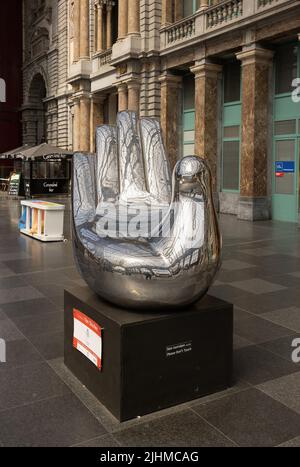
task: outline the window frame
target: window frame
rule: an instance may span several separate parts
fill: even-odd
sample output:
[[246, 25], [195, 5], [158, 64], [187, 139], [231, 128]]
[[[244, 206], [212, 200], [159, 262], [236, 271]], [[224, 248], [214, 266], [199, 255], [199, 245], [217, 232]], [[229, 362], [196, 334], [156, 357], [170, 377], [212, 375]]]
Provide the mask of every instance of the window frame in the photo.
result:
[[[183, 158], [184, 150], [184, 146], [193, 145], [195, 149], [195, 97], [194, 100], [194, 107], [192, 108], [185, 108], [184, 104], [185, 100], [185, 93], [184, 78], [183, 76], [182, 95], [182, 129], [181, 148], [182, 156]], [[184, 127], [185, 120], [185, 116], [187, 115], [193, 115], [194, 126], [193, 129], [191, 129], [185, 130], [185, 125]], [[194, 140], [184, 141], [184, 133], [187, 131], [194, 131]], [[187, 74], [186, 77], [194, 77], [194, 75], [192, 74]], [[194, 79], [194, 91], [195, 89], [195, 77]]]
[[199, 0], [192, 0], [192, 13], [186, 14], [185, 15], [184, 6], [183, 4], [183, 18], [186, 18], [190, 16], [195, 14], [198, 11], [199, 7], [200, 6], [196, 6], [200, 3]]

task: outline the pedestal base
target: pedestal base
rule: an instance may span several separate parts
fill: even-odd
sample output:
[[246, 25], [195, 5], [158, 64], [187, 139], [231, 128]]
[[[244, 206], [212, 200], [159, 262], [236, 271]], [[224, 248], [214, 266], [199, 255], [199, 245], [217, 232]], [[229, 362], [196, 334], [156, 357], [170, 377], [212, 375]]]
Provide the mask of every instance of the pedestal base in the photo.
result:
[[[120, 422], [197, 398], [229, 387], [232, 382], [233, 321], [233, 305], [207, 295], [197, 303], [180, 311], [168, 312], [133, 312], [116, 307], [102, 300], [87, 287], [80, 287], [76, 293], [65, 291], [65, 364], [75, 375]], [[93, 362], [83, 353], [76, 348], [76, 338], [74, 341], [74, 310], [81, 312], [89, 319], [101, 326], [102, 347], [101, 368], [97, 364], [97, 359]], [[87, 339], [91, 338], [87, 330]], [[77, 321], [75, 334], [78, 332]]]

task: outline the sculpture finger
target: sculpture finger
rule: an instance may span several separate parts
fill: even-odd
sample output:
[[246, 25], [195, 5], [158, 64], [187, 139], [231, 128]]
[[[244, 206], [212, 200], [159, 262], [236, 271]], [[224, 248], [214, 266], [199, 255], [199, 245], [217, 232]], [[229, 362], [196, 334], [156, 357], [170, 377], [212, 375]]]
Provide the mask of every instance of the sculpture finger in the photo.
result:
[[116, 202], [119, 195], [119, 181], [117, 155], [117, 131], [115, 126], [103, 125], [96, 128], [96, 149], [97, 155], [96, 182], [96, 186], [98, 197], [98, 202]]
[[171, 199], [171, 178], [170, 169], [163, 142], [161, 128], [158, 120], [151, 118], [142, 118], [140, 123], [142, 144], [143, 150], [147, 187], [151, 195], [161, 203], [170, 203]]
[[75, 225], [78, 226], [88, 222], [94, 221], [96, 206], [95, 171], [95, 156], [79, 153], [75, 153], [73, 159], [73, 213]]
[[121, 199], [138, 199], [146, 192], [146, 186], [145, 175], [139, 129], [137, 114], [129, 111], [127, 111], [118, 113], [117, 121], [118, 141], [119, 173], [120, 181], [120, 191]]

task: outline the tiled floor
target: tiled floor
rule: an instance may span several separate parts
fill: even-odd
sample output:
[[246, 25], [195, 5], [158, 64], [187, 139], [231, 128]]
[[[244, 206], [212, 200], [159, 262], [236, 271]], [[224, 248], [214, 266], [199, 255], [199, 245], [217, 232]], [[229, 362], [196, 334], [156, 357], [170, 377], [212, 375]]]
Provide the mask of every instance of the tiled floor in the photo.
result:
[[[292, 341], [300, 336], [300, 231], [296, 225], [267, 222], [254, 223], [240, 222], [230, 216], [222, 216], [221, 222], [224, 239], [223, 267], [210, 293], [233, 302], [235, 306], [235, 385], [228, 390], [135, 420], [120, 425], [63, 365], [63, 291], [65, 286], [77, 288], [82, 282], [73, 264], [71, 242], [43, 244], [18, 234], [19, 203], [15, 201], [0, 200], [0, 338], [7, 340], [7, 364], [0, 364], [0, 445], [7, 446], [175, 446], [300, 446], [300, 365], [292, 362]], [[69, 210], [67, 206], [65, 229], [69, 239]]]

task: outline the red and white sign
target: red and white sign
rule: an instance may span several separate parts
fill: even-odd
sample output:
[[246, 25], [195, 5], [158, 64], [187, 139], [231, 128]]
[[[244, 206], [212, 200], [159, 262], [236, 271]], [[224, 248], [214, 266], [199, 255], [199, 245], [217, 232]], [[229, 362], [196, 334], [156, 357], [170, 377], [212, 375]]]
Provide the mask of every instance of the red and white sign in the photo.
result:
[[284, 173], [282, 172], [276, 172], [276, 177], [284, 177]]
[[86, 315], [76, 309], [73, 309], [74, 328], [73, 339], [73, 347], [75, 348], [83, 354], [100, 370], [102, 366], [102, 331], [100, 326]]

